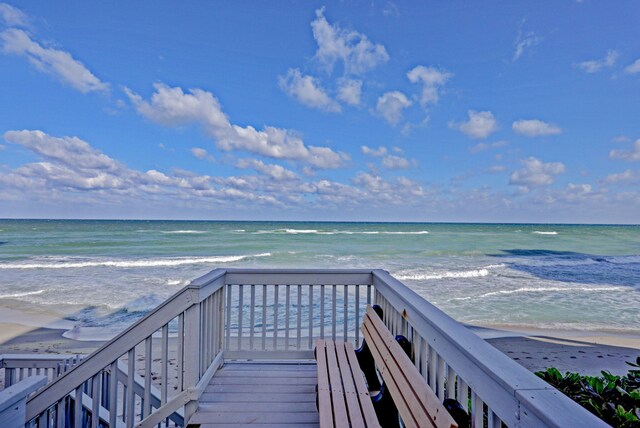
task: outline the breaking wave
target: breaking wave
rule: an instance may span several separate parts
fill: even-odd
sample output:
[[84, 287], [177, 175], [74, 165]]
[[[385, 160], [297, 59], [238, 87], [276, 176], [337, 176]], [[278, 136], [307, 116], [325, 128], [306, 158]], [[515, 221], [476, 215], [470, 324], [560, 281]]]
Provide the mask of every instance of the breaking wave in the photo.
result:
[[8, 299], [12, 298], [23, 297], [42, 294], [45, 290], [37, 290], [37, 291], [18, 293], [10, 294], [0, 295], [0, 299], [8, 298]]
[[367, 235], [423, 235], [431, 233], [425, 230], [417, 231], [360, 231], [338, 230], [326, 231], [314, 229], [292, 229], [288, 228], [286, 229], [264, 230], [260, 230], [251, 233], [256, 234], [306, 234], [329, 235], [356, 235], [358, 234]]
[[47, 262], [33, 263], [12, 263], [0, 264], [0, 269], [54, 269], [77, 268], [102, 267], [131, 268], [164, 267], [210, 263], [230, 263], [252, 258], [271, 256], [271, 253], [260, 253], [262, 254], [229, 256], [219, 256], [188, 258], [136, 259], [138, 260], [94, 260], [72, 261], [66, 259]]
[[532, 234], [545, 235], [558, 235], [558, 232], [554, 231], [533, 231]]

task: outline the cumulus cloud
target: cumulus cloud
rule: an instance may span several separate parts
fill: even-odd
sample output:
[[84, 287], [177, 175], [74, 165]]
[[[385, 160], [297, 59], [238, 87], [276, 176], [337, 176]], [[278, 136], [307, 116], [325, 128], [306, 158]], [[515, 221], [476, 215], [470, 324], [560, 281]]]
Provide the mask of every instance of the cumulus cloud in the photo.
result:
[[297, 69], [289, 69], [286, 76], [279, 76], [278, 82], [281, 89], [289, 95], [298, 100], [301, 104], [328, 112], [340, 112], [341, 108], [339, 104], [329, 96], [323, 88], [319, 84], [316, 78], [308, 75], [304, 75]]
[[524, 189], [528, 190], [531, 188], [539, 187], [549, 185], [553, 183], [556, 176], [563, 173], [565, 170], [565, 165], [559, 162], [553, 162], [545, 163], [534, 157], [530, 157], [527, 159], [522, 161], [523, 168], [513, 172], [510, 177], [509, 184], [521, 186]]
[[357, 106], [361, 104], [362, 90], [362, 80], [352, 79], [348, 79], [344, 78], [338, 80], [338, 93], [337, 98], [346, 103], [353, 106]]
[[12, 6], [5, 3], [0, 3], [0, 17], [4, 22], [6, 26], [15, 27], [29, 27], [29, 17], [20, 10]]
[[407, 169], [412, 166], [412, 162], [403, 157], [399, 156], [392, 155], [388, 155], [383, 158], [382, 162], [382, 166], [387, 169]]
[[600, 71], [606, 68], [610, 68], [614, 66], [619, 56], [618, 52], [614, 50], [609, 50], [604, 58], [597, 60], [590, 60], [581, 62], [576, 64], [576, 66], [587, 73], [595, 73]]
[[562, 129], [560, 127], [535, 119], [530, 120], [520, 120], [513, 122], [512, 127], [513, 131], [519, 134], [529, 137], [556, 135], [562, 133]]
[[384, 94], [378, 98], [376, 106], [376, 112], [392, 125], [396, 125], [403, 118], [402, 111], [413, 104], [403, 93], [398, 91], [392, 91]]
[[626, 67], [624, 68], [625, 73], [630, 74], [635, 74], [640, 73], [640, 58], [634, 62]]
[[414, 68], [407, 73], [407, 78], [413, 83], [422, 83], [422, 92], [419, 99], [420, 103], [423, 108], [430, 104], [434, 104], [438, 102], [442, 86], [452, 77], [451, 73], [431, 67], [427, 67], [420, 65]]
[[618, 159], [630, 162], [636, 161], [640, 161], [640, 139], [635, 141], [630, 151], [614, 149], [610, 151], [609, 156], [612, 159]]
[[311, 24], [313, 36], [319, 47], [314, 57], [331, 72], [337, 61], [342, 61], [345, 74], [360, 74], [388, 61], [389, 57], [384, 46], [380, 44], [375, 44], [370, 41], [367, 36], [356, 31], [344, 29], [337, 25], [331, 25], [324, 16], [324, 8], [316, 9], [316, 18]]
[[327, 147], [309, 146], [296, 134], [290, 130], [266, 126], [260, 132], [251, 126], [242, 127], [231, 123], [223, 111], [219, 102], [212, 93], [199, 89], [193, 89], [185, 92], [179, 87], [171, 87], [158, 83], [153, 86], [156, 90], [149, 101], [144, 100], [141, 96], [126, 88], [126, 93], [138, 112], [149, 120], [165, 126], [177, 126], [195, 123], [201, 125], [207, 135], [214, 139], [218, 149], [225, 151], [243, 151], [275, 159], [284, 159], [306, 163], [316, 168], [328, 169], [341, 167], [350, 157], [346, 154], [336, 152]]
[[0, 173], [0, 185], [5, 189], [22, 191], [32, 196], [41, 194], [45, 197], [53, 192], [90, 193], [99, 194], [101, 198], [116, 198], [118, 203], [122, 203], [122, 197], [134, 198], [164, 196], [183, 200], [193, 198], [213, 200], [225, 203], [232, 201], [240, 201], [281, 205], [280, 201], [272, 195], [260, 191], [260, 186], [256, 185], [251, 188], [242, 188], [242, 180], [237, 180], [236, 186], [208, 176], [202, 176], [186, 171], [175, 171], [172, 176], [156, 170], [140, 171], [131, 168], [111, 158], [77, 137], [55, 137], [38, 130], [7, 131], [4, 135], [5, 141], [23, 146], [43, 159], [40, 161], [23, 165], [8, 173]]
[[469, 121], [458, 123], [452, 121], [449, 123], [449, 127], [460, 131], [469, 137], [475, 139], [482, 139], [486, 138], [493, 133], [498, 130], [498, 124], [491, 111], [480, 111], [468, 110]]
[[34, 40], [23, 30], [12, 28], [0, 33], [0, 40], [2, 44], [2, 49], [5, 54], [12, 54], [26, 57], [38, 70], [55, 76], [63, 82], [83, 93], [108, 90], [108, 85], [98, 78], [79, 61], [75, 59], [67, 51], [44, 47]]
[[367, 155], [377, 157], [381, 157], [387, 154], [387, 148], [383, 146], [380, 146], [376, 149], [364, 145], [360, 147], [361, 151], [364, 155]]

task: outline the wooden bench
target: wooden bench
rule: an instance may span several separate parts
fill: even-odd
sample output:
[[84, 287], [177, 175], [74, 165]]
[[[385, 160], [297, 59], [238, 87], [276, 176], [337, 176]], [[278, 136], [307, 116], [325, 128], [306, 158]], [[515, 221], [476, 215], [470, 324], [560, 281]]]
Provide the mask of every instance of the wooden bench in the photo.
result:
[[[362, 332], [382, 378], [385, 389], [390, 393], [398, 413], [406, 427], [419, 427], [458, 428], [457, 424], [431, 389], [405, 352], [372, 308], [368, 306], [362, 326]], [[378, 418], [365, 384], [363, 375], [358, 364], [353, 345], [349, 343], [318, 340], [316, 351], [318, 374], [318, 406], [321, 427], [380, 427], [378, 420], [383, 421], [385, 417]]]

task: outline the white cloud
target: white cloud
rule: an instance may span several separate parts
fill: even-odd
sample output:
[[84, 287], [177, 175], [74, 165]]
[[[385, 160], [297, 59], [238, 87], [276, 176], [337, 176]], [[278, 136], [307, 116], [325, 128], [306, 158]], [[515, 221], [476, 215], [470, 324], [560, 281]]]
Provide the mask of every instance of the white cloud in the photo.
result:
[[634, 62], [626, 67], [624, 68], [625, 73], [630, 74], [635, 74], [640, 73], [640, 58]]
[[289, 95], [295, 98], [301, 103], [306, 106], [322, 110], [328, 112], [340, 112], [341, 108], [339, 104], [329, 96], [323, 88], [319, 84], [316, 78], [308, 75], [304, 75], [297, 69], [289, 69], [286, 76], [279, 76], [278, 81], [280, 88]]
[[403, 157], [392, 155], [388, 155], [383, 158], [382, 163], [382, 167], [389, 169], [406, 169], [411, 168], [412, 164], [410, 161]]
[[[49, 201], [52, 194], [66, 193], [91, 192], [100, 196], [101, 203], [107, 199], [121, 205], [127, 201], [164, 196], [169, 198], [173, 203], [194, 198], [212, 200], [225, 204], [236, 201], [282, 205], [280, 201], [272, 195], [261, 192], [258, 184], [246, 190], [230, 184], [232, 180], [225, 181], [207, 176], [202, 176], [186, 171], [175, 170], [172, 176], [156, 170], [140, 171], [132, 169], [113, 159], [76, 137], [54, 137], [39, 131], [24, 131], [8, 131], [3, 137], [9, 142], [26, 147], [45, 160], [24, 165], [8, 173], [0, 173], [0, 185], [6, 190], [18, 191], [28, 194], [30, 199], [39, 195]], [[236, 181], [241, 185], [242, 179]]]
[[0, 3], [0, 16], [4, 22], [6, 26], [15, 27], [29, 27], [29, 17], [20, 10], [12, 6], [5, 3]]
[[510, 177], [509, 185], [517, 185], [527, 190], [531, 188], [553, 184], [555, 176], [562, 174], [565, 170], [565, 165], [559, 162], [555, 162], [545, 163], [534, 157], [530, 157], [527, 159], [522, 161], [524, 168], [513, 172]]
[[345, 74], [360, 74], [388, 61], [389, 57], [383, 45], [373, 43], [364, 35], [356, 31], [343, 29], [338, 26], [329, 24], [324, 15], [324, 8], [316, 9], [316, 18], [311, 24], [314, 38], [319, 46], [315, 56], [330, 72], [337, 61], [342, 61], [344, 68]]
[[627, 182], [631, 183], [640, 182], [640, 173], [628, 169], [621, 173], [610, 174], [603, 180], [603, 184], [615, 184], [623, 182]]
[[148, 102], [140, 96], [125, 88], [127, 94], [139, 113], [150, 120], [165, 126], [176, 126], [197, 123], [201, 125], [206, 133], [215, 140], [216, 145], [220, 150], [227, 151], [237, 150], [277, 159], [285, 159], [307, 163], [316, 168], [339, 168], [350, 156], [336, 152], [327, 147], [307, 146], [299, 136], [289, 130], [266, 126], [260, 132], [251, 126], [243, 127], [230, 123], [219, 102], [210, 92], [199, 89], [193, 89], [186, 93], [179, 87], [170, 87], [159, 83], [154, 85], [156, 91]]
[[513, 132], [530, 137], [554, 135], [561, 134], [563, 130], [557, 126], [535, 119], [530, 120], [519, 120], [513, 122], [512, 126]]
[[414, 68], [407, 73], [407, 78], [413, 83], [422, 83], [422, 92], [420, 98], [420, 103], [423, 108], [430, 104], [435, 104], [438, 102], [441, 89], [444, 84], [452, 77], [452, 74], [448, 72], [439, 70], [433, 67], [427, 67], [420, 65]]
[[498, 130], [498, 125], [496, 120], [490, 111], [482, 111], [480, 112], [472, 110], [468, 111], [469, 120], [465, 122], [457, 123], [453, 121], [449, 123], [449, 127], [460, 131], [471, 138], [478, 139], [482, 139], [486, 138], [493, 133]]
[[491, 166], [488, 171], [491, 173], [499, 173], [503, 172], [507, 170], [507, 167], [502, 165], [494, 165], [496, 166]]
[[193, 147], [190, 151], [195, 157], [202, 160], [206, 160], [211, 162], [215, 160], [215, 159], [212, 155], [208, 153], [206, 149], [201, 148], [197, 147]]
[[588, 73], [595, 73], [607, 68], [613, 67], [619, 56], [618, 52], [614, 50], [609, 50], [604, 58], [597, 60], [590, 60], [581, 62], [575, 65], [582, 70]]
[[392, 125], [396, 125], [402, 118], [402, 111], [413, 103], [404, 94], [398, 91], [392, 91], [384, 94], [377, 99], [376, 112]]
[[53, 48], [45, 48], [35, 41], [23, 30], [12, 28], [0, 33], [0, 39], [2, 42], [3, 53], [24, 56], [39, 70], [53, 75], [82, 93], [87, 93], [93, 91], [107, 91], [109, 86], [98, 78], [80, 62], [75, 59], [67, 52]]
[[610, 151], [609, 156], [612, 159], [617, 159], [624, 160], [629, 162], [636, 161], [640, 161], [640, 138], [634, 142], [632, 149], [630, 151], [620, 150], [615, 149]]
[[513, 60], [514, 62], [521, 58], [525, 51], [539, 44], [543, 39], [532, 32], [523, 33], [522, 29], [523, 21], [520, 26], [516, 39], [514, 43], [514, 51]]
[[344, 78], [338, 80], [338, 93], [337, 98], [346, 103], [353, 106], [357, 106], [361, 104], [362, 88], [363, 81], [355, 79], [348, 79]]
[[252, 159], [242, 159], [237, 162], [236, 166], [243, 169], [250, 168], [267, 176], [277, 181], [294, 180], [298, 178], [297, 174], [277, 164], [266, 164], [260, 160]]
[[364, 145], [360, 147], [361, 151], [363, 154], [372, 156], [377, 157], [381, 157], [387, 154], [387, 148], [383, 146], [380, 146], [376, 149]]

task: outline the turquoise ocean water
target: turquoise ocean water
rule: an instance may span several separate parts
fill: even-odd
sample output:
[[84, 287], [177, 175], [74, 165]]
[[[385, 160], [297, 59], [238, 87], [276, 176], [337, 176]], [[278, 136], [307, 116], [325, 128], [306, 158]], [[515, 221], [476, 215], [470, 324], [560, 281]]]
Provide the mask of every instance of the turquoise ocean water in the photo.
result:
[[217, 267], [312, 268], [383, 268], [459, 321], [482, 326], [508, 326], [522, 329], [533, 328], [640, 333], [640, 226], [533, 225], [517, 224], [346, 223], [304, 222], [245, 222], [0, 220], [0, 307], [14, 309], [8, 313], [14, 317], [19, 310], [65, 319], [80, 337], [104, 337], [119, 331], [195, 278]]

